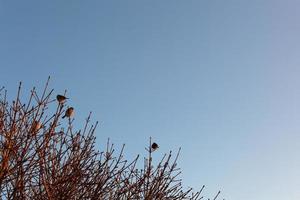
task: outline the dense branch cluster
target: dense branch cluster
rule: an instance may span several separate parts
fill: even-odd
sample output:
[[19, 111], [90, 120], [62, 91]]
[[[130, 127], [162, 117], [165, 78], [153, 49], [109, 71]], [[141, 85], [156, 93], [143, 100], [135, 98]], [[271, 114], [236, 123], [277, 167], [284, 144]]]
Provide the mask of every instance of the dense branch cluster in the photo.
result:
[[[73, 118], [67, 115], [66, 110], [68, 110], [67, 103], [52, 97], [53, 90], [47, 90], [48, 83], [40, 96], [33, 87], [29, 98], [25, 103], [21, 102], [21, 83], [16, 97], [12, 103], [6, 99], [6, 91], [2, 88], [0, 99], [0, 193], [1, 199], [63, 200], [76, 199], [102, 200], [113, 199], [177, 200], [188, 199], [192, 200], [201, 199], [201, 193], [204, 187], [198, 192], [194, 192], [190, 189], [184, 190], [178, 177], [180, 171], [176, 164], [178, 154], [173, 158], [172, 153], [166, 154], [158, 164], [154, 165], [152, 159], [154, 149], [151, 146], [151, 140], [148, 150], [148, 155], [144, 160], [144, 166], [140, 170], [137, 166], [138, 156], [130, 162], [123, 158], [123, 147], [119, 153], [115, 152], [113, 145], [108, 142], [106, 149], [102, 152], [95, 149], [95, 138], [94, 134], [97, 124], [91, 125], [89, 115], [81, 131], [73, 131]], [[66, 114], [68, 119], [62, 119]]]

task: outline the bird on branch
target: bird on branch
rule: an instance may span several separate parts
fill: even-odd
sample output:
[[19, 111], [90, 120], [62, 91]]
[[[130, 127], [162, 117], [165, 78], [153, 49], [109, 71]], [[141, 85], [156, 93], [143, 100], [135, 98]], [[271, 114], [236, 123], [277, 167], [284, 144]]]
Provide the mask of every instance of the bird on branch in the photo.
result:
[[34, 121], [32, 124], [30, 132], [34, 133], [38, 132], [41, 127], [42, 129], [42, 124], [38, 121]]
[[74, 108], [73, 107], [69, 107], [65, 112], [65, 114], [62, 118], [68, 117], [69, 118], [73, 116], [74, 114]]
[[151, 146], [151, 150], [154, 151], [158, 149], [159, 147], [157, 143], [153, 142]]
[[60, 104], [64, 103], [67, 99], [70, 99], [62, 95], [57, 95], [56, 98], [59, 103]]

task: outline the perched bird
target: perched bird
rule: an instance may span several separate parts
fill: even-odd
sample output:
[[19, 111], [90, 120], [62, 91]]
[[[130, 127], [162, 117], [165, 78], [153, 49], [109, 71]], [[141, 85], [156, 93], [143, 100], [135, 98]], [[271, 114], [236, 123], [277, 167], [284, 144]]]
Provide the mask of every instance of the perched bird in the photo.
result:
[[151, 146], [152, 151], [154, 151], [159, 148], [158, 144], [154, 142], [153, 142]]
[[61, 104], [65, 102], [67, 98], [68, 99], [70, 99], [62, 95], [57, 95], [56, 97], [57, 101]]
[[32, 124], [30, 131], [33, 133], [35, 133], [39, 131], [39, 130], [42, 126], [42, 124], [38, 121], [34, 121]]
[[65, 114], [62, 118], [68, 117], [69, 118], [73, 116], [74, 114], [74, 108], [73, 107], [69, 107], [65, 112]]

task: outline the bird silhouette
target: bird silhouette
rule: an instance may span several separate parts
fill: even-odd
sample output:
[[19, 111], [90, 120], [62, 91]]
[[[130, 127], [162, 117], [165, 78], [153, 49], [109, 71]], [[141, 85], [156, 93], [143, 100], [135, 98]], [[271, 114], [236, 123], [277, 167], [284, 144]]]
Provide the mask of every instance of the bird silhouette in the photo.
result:
[[154, 142], [153, 142], [151, 146], [152, 151], [153, 151], [159, 148], [158, 144]]
[[57, 95], [56, 98], [57, 100], [60, 104], [65, 102], [67, 98], [68, 99], [70, 99], [62, 95]]
[[65, 112], [65, 114], [62, 118], [68, 117], [69, 118], [73, 116], [74, 114], [74, 108], [73, 107], [69, 107]]

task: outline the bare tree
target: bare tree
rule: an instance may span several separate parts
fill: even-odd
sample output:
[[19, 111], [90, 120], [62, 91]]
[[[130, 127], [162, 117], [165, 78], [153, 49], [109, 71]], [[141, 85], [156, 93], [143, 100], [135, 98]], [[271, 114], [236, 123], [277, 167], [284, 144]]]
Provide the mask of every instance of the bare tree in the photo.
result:
[[[181, 181], [178, 177], [181, 172], [176, 163], [179, 152], [173, 156], [172, 152], [164, 156], [158, 164], [154, 165], [152, 159], [153, 152], [158, 148], [158, 144], [149, 142], [148, 155], [144, 160], [144, 166], [140, 170], [137, 166], [139, 156], [128, 162], [123, 155], [124, 145], [117, 154], [113, 145], [108, 141], [105, 150], [101, 152], [95, 149], [95, 131], [98, 123], [91, 124], [89, 114], [82, 130], [73, 131], [73, 108], [67, 106], [67, 99], [63, 95], [59, 95], [55, 98], [52, 97], [53, 90], [48, 89], [49, 78], [41, 95], [33, 88], [26, 103], [21, 102], [21, 82], [16, 97], [11, 103], [7, 97], [7, 93], [2, 87], [0, 99], [0, 189], [1, 199], [66, 200], [86, 199], [93, 200], [115, 199], [176, 200], [188, 199], [193, 200], [204, 198], [200, 195], [204, 186], [197, 193], [190, 189], [184, 189]], [[63, 121], [62, 116], [68, 117]], [[220, 194], [218, 193], [214, 199]]]

